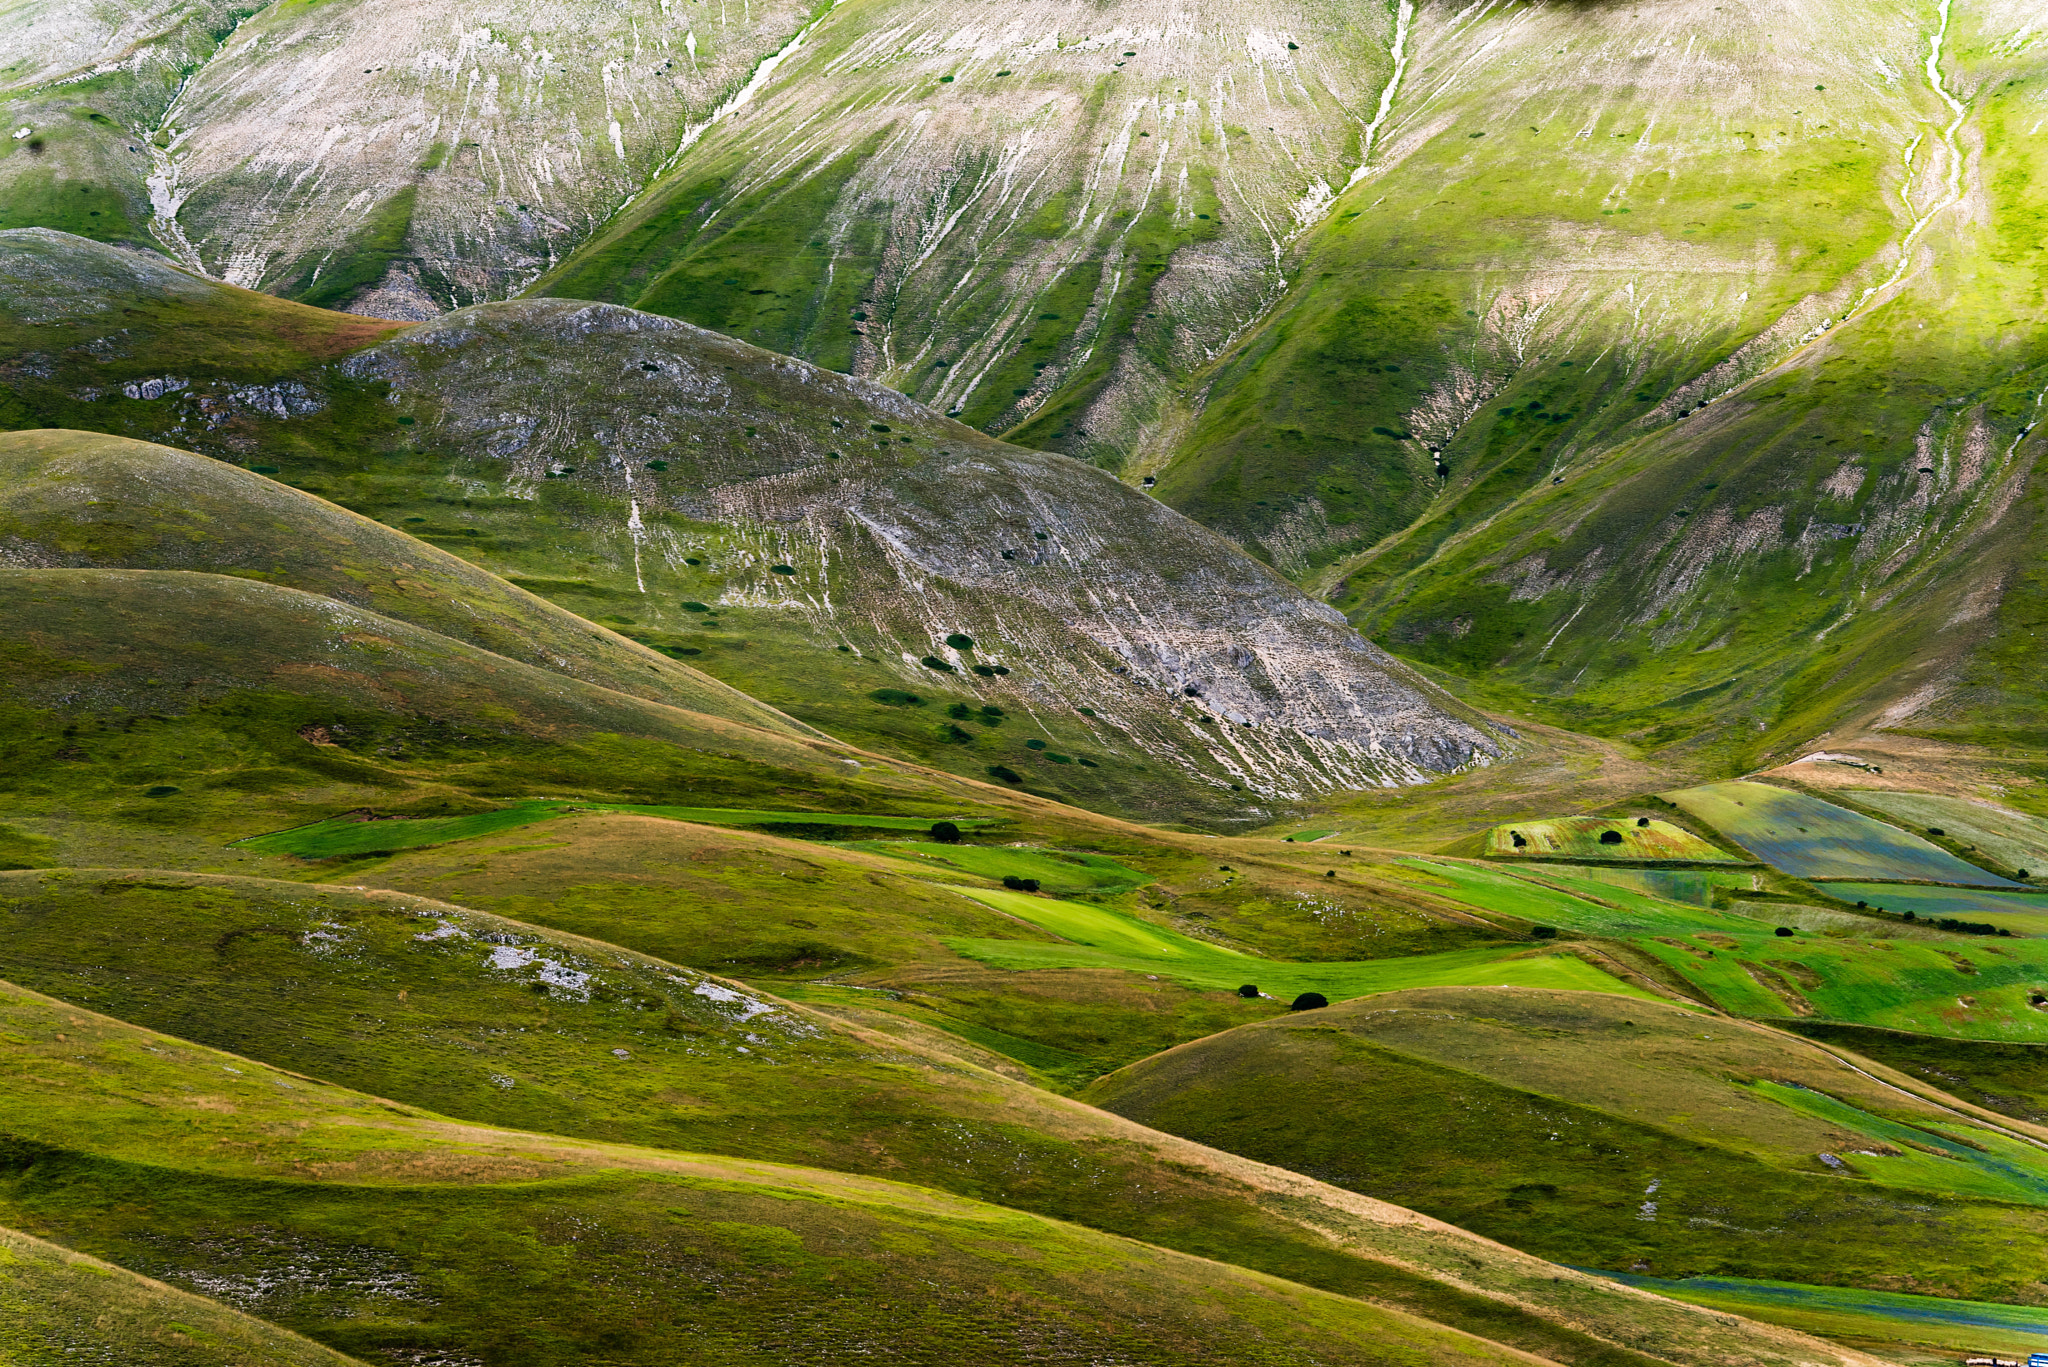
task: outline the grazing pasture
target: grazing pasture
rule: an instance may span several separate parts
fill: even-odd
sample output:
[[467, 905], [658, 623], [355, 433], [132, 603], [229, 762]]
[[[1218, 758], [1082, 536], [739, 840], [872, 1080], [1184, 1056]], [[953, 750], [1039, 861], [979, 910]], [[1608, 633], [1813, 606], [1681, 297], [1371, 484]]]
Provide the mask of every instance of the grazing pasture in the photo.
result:
[[2022, 886], [1969, 863], [1917, 835], [1805, 794], [1758, 782], [1738, 781], [1703, 786], [1664, 794], [1664, 798], [1780, 870], [1799, 878], [1822, 880], [1901, 880], [2006, 888]]

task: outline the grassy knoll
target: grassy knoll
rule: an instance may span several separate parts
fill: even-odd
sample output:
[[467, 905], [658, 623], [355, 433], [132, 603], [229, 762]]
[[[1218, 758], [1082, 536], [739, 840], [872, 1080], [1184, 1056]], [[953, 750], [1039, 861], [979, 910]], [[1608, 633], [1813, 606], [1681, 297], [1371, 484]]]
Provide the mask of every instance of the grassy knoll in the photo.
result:
[[[671, 1241], [739, 1237], [761, 1260], [683, 1267], [694, 1278], [716, 1272], [740, 1303], [722, 1329], [752, 1331], [767, 1284], [806, 1284], [800, 1251], [842, 1248], [810, 1216], [892, 1254], [925, 1256], [938, 1303], [949, 1306], [956, 1248], [944, 1231], [869, 1226], [876, 1183], [728, 1159], [671, 1156], [433, 1123], [411, 1108], [437, 1102], [466, 1122], [541, 1126], [586, 1140], [713, 1144], [726, 1155], [797, 1157], [1003, 1202], [1414, 1311], [1581, 1367], [1649, 1367], [1630, 1343], [1691, 1363], [1684, 1330], [1652, 1305], [1603, 1307], [1583, 1283], [1450, 1231], [1161, 1135], [892, 1039], [853, 1029], [636, 955], [437, 904], [243, 880], [79, 875], [10, 885], [10, 968], [62, 987], [71, 1006], [15, 994], [6, 1004], [16, 1073], [0, 1098], [0, 1132], [14, 1137], [5, 1209], [171, 1279], [247, 1292], [252, 1307], [336, 1342], [388, 1353], [431, 1331], [443, 1351], [479, 1341], [494, 1256], [546, 1293], [551, 1333], [652, 1331], [639, 1295], [602, 1314], [591, 1300], [626, 1259], [647, 1276], [679, 1276]], [[898, 1294], [885, 1269], [828, 1266], [819, 1281], [880, 1304], [845, 1306], [827, 1293], [818, 1332], [863, 1332]], [[378, 1091], [382, 1103], [168, 1038], [174, 1024]], [[1775, 1361], [1745, 1326], [1710, 1347], [1743, 1362]], [[83, 1003], [121, 1007], [152, 1027], [144, 1033], [87, 1015]], [[637, 1200], [687, 1222], [680, 1231], [621, 1217]], [[648, 1171], [685, 1172], [710, 1205], [649, 1180]], [[195, 1133], [178, 1112], [188, 1105], [224, 1119]], [[1132, 1276], [1156, 1275], [1156, 1254], [1137, 1244]], [[267, 1290], [262, 1278], [283, 1262], [304, 1276]], [[1044, 1271], [1052, 1254], [1025, 1239], [1017, 1254]], [[787, 1178], [798, 1188], [750, 1200], [749, 1190]], [[294, 1028], [274, 1028], [282, 999]]]
[[1987, 1109], [2038, 1124], [2048, 1123], [2048, 1045], [1965, 1040], [1833, 1022], [1808, 1020], [1782, 1022], [1779, 1026], [1831, 1047], [1853, 1051]]
[[1969, 850], [1985, 860], [2005, 869], [2048, 872], [2048, 820], [1981, 801], [1957, 797], [1886, 790], [1854, 789], [1845, 795], [1861, 806], [1871, 808], [1890, 819]]
[[1805, 1016], [1958, 1038], [2028, 1042], [2048, 1041], [2048, 1013], [2033, 1001], [2048, 985], [2048, 941], [1957, 936], [1905, 939], [1838, 938], [1804, 932], [1780, 938], [1752, 920], [1749, 934], [1704, 932], [1635, 940], [1634, 949], [1655, 959], [1702, 998], [1734, 1014], [1764, 1017]]
[[[1242, 1028], [1171, 1050], [1098, 1081], [1085, 1096], [1133, 1119], [1426, 1211], [1545, 1257], [1582, 1266], [1647, 1269], [1657, 1276], [1735, 1275], [2002, 1299], [2022, 1298], [2048, 1262], [2048, 1243], [2032, 1207], [1976, 1191], [1982, 1169], [1865, 1172], [1863, 1155], [1841, 1153], [1853, 1169], [1836, 1170], [1817, 1156], [1854, 1143], [1901, 1152], [1863, 1131], [1896, 1126], [1932, 1149], [1953, 1141], [1954, 1117], [1856, 1074], [1826, 1054], [1780, 1035], [1639, 1000], [1579, 993], [1462, 989], [1393, 994]], [[1835, 1094], [1842, 1114], [1825, 1117], [1781, 1104], [1756, 1082], [1797, 1079]], [[1982, 1127], [1964, 1127], [1973, 1141], [1999, 1138]], [[2031, 1171], [2048, 1170], [2037, 1150]], [[1852, 1111], [1859, 1130], [1840, 1127]]]
[[[1391, 1363], [1413, 1353], [1451, 1362], [1503, 1361], [1501, 1349], [1396, 1312], [1003, 1208], [870, 1178], [467, 1127], [7, 988], [0, 1011], [10, 1037], [0, 1123], [10, 1142], [0, 1198], [8, 1223], [176, 1283], [234, 1297], [266, 1318], [344, 1351], [381, 1358], [435, 1355], [548, 1364], [574, 1361], [743, 1363], [889, 1353], [906, 1362], [1121, 1359], [1136, 1362], [1293, 1362]], [[518, 1314], [508, 1314], [507, 1287], [517, 1287]]]
[[1914, 834], [1805, 794], [1758, 782], [1738, 781], [1700, 786], [1663, 795], [1669, 801], [1784, 872], [1808, 879], [1908, 880], [1990, 887], [2020, 886], [1969, 863]]
[[1370, 961], [1302, 963], [1260, 958], [1171, 931], [1110, 910], [1069, 901], [1000, 890], [962, 889], [961, 894], [1060, 937], [1066, 943], [956, 938], [947, 941], [957, 952], [993, 966], [1021, 971], [1067, 968], [1116, 969], [1166, 978], [1196, 989], [1224, 990], [1248, 983], [1283, 1001], [1304, 992], [1321, 992], [1332, 1001], [1418, 986], [1452, 984], [1547, 986], [1648, 996], [1573, 955], [1510, 945]]
[[[714, 825], [779, 828], [928, 830], [934, 819], [862, 813], [805, 812], [631, 804], [570, 804], [558, 800], [517, 803], [503, 808], [458, 817], [373, 819], [359, 814], [236, 841], [243, 848], [310, 859], [345, 858], [446, 844], [493, 834], [580, 811], [605, 811]], [[954, 823], [970, 831], [992, 823], [989, 818], [962, 817]]]
[[[0, 533], [18, 548], [15, 562], [78, 569], [182, 570], [230, 575], [299, 590], [370, 611], [529, 665], [650, 700], [789, 734], [816, 734], [688, 665], [571, 614], [427, 542], [232, 463], [150, 443], [89, 432], [38, 430], [0, 434]], [[223, 400], [225, 415], [252, 404], [310, 403], [303, 385], [238, 391], [243, 398]]]
[[1739, 861], [1689, 832], [1669, 822], [1647, 818], [1566, 817], [1543, 820], [1514, 822], [1488, 830], [1483, 839], [1483, 853], [1490, 857], [1543, 857], [1601, 861], [1608, 860], [1639, 862], [1672, 861], [1721, 863]]
[[130, 1367], [243, 1367], [254, 1362], [276, 1367], [355, 1367], [355, 1360], [293, 1333], [209, 1299], [147, 1279], [125, 1269], [13, 1230], [0, 1229], [0, 1361], [30, 1367], [60, 1363], [118, 1363]]

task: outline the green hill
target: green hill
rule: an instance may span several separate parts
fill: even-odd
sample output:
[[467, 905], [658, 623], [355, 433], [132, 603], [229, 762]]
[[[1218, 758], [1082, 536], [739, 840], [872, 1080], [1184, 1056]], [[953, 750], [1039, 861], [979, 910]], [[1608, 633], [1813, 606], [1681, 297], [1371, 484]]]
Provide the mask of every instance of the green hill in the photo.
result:
[[1558, 1262], [1674, 1277], [1708, 1275], [1896, 1289], [1988, 1300], [2018, 1300], [2047, 1253], [2034, 1212], [2048, 1200], [2048, 1163], [2036, 1146], [1941, 1105], [1943, 1095], [1917, 1083], [1930, 1102], [1845, 1066], [1832, 1055], [1779, 1033], [1615, 996], [1494, 988], [1427, 990], [1377, 997], [1238, 1029], [1167, 1052], [1098, 1081], [1085, 1097], [1143, 1123], [1417, 1208]]
[[212, 1300], [147, 1279], [119, 1267], [13, 1230], [0, 1229], [0, 1349], [10, 1363], [115, 1362], [145, 1367], [239, 1367], [254, 1362], [281, 1367], [357, 1367], [356, 1360]]

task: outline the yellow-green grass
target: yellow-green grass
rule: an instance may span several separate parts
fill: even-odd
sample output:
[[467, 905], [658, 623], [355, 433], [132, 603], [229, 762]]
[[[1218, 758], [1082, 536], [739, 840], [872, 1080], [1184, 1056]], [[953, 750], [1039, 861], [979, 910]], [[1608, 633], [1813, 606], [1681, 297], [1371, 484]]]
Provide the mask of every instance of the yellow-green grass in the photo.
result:
[[[775, 811], [747, 809], [604, 803], [567, 803], [557, 799], [514, 804], [494, 811], [449, 818], [381, 819], [346, 817], [252, 837], [234, 843], [260, 852], [289, 854], [308, 859], [351, 857], [445, 844], [493, 834], [579, 811], [610, 811], [704, 824], [732, 826], [855, 828], [927, 831], [935, 818], [860, 813]], [[954, 821], [963, 830], [979, 829], [1001, 819], [962, 816]]]
[[[1822, 1050], [1772, 1030], [1609, 994], [1441, 989], [1390, 994], [1240, 1028], [1172, 1049], [1096, 1081], [1084, 1098], [1155, 1127], [1408, 1205], [1561, 1263], [1675, 1276], [1704, 1273], [1901, 1289], [1994, 1300], [2024, 1297], [2048, 1262], [2048, 1235], [2028, 1181], [2048, 1171], [2048, 1156], [1943, 1111], [1939, 1092], [1927, 1100], [1885, 1084], [1913, 1085], [1872, 1064], [1866, 1077]], [[1856, 1147], [1929, 1155], [1869, 1173]], [[1784, 1104], [1782, 1094], [1831, 1099], [1831, 1112]], [[1977, 1156], [1974, 1162], [1945, 1156], [1953, 1145]], [[1822, 1152], [1859, 1166], [1836, 1170]]]
[[1649, 997], [1647, 992], [1606, 973], [1574, 955], [1503, 946], [1373, 961], [1302, 963], [1261, 958], [1193, 938], [1105, 908], [1018, 892], [961, 888], [959, 893], [1066, 941], [1052, 945], [1038, 941], [950, 938], [947, 943], [961, 954], [996, 967], [1018, 971], [1066, 968], [1112, 969], [1158, 976], [1201, 990], [1227, 990], [1250, 984], [1281, 1000], [1314, 991], [1333, 1001], [1414, 987], [1456, 984], [1555, 987]]
[[1977, 852], [2004, 868], [2048, 873], [2048, 819], [1981, 801], [1951, 796], [1884, 790], [1850, 790], [1848, 797], [1897, 821], [1920, 830], [1938, 829], [1945, 840], [1974, 846]]
[[[529, 996], [419, 966], [463, 942], [376, 935], [373, 921], [409, 905], [352, 906], [328, 890], [230, 880], [179, 880], [153, 874], [119, 898], [203, 932], [183, 953], [197, 964], [212, 953], [207, 915], [179, 899], [242, 892], [226, 918], [312, 932], [244, 937], [247, 973], [200, 968], [190, 1002], [177, 992], [179, 962], [152, 978], [150, 956], [178, 957], [165, 935], [124, 946], [101, 935], [79, 958], [113, 954], [130, 973], [104, 974], [91, 987], [159, 1020], [171, 1015], [301, 1062], [387, 1083], [383, 1102], [125, 1025], [25, 993], [0, 1003], [0, 1029], [15, 1046], [1, 1062], [0, 1133], [12, 1135], [0, 1209], [101, 1237], [92, 1247], [166, 1275], [183, 1268], [243, 1286], [286, 1263], [313, 1274], [313, 1306], [274, 1297], [254, 1308], [283, 1317], [330, 1311], [383, 1355], [401, 1348], [416, 1304], [349, 1303], [349, 1285], [418, 1278], [447, 1352], [455, 1314], [475, 1328], [515, 1274], [557, 1333], [601, 1329], [610, 1362], [677, 1361], [633, 1352], [633, 1335], [678, 1327], [643, 1307], [714, 1276], [739, 1303], [699, 1333], [755, 1323], [769, 1285], [794, 1286], [818, 1302], [803, 1323], [845, 1336], [874, 1323], [903, 1290], [873, 1268], [792, 1266], [777, 1250], [859, 1248], [882, 1260], [923, 1257], [926, 1300], [950, 1306], [957, 1250], [944, 1231], [864, 1223], [878, 1184], [821, 1171], [593, 1143], [588, 1135], [676, 1135], [677, 1111], [721, 1110], [699, 1133], [742, 1148], [793, 1141], [883, 1176], [917, 1178], [920, 1208], [984, 1208], [930, 1191], [934, 1184], [1156, 1241], [1452, 1324], [1575, 1367], [1652, 1367], [1634, 1344], [1678, 1363], [1783, 1363], [1786, 1350], [1748, 1325], [1717, 1325], [1699, 1342], [1663, 1304], [1607, 1300], [1591, 1284], [1467, 1235], [976, 1072], [903, 1038], [873, 1039], [777, 1003], [771, 1014], [681, 989], [695, 976], [498, 922], [495, 931], [566, 966], [596, 950], [590, 1002]], [[476, 1074], [470, 1042], [520, 1077], [493, 1100], [497, 1124], [524, 1116], [570, 1122], [582, 1141], [477, 1127], [476, 1093], [437, 1078], [437, 1062], [460, 1078]], [[684, 1013], [726, 1013], [665, 1050], [632, 1029], [636, 1003], [597, 986], [665, 992]], [[1137, 1279], [1175, 1277], [1156, 1249], [1057, 1224], [1085, 1247], [1131, 1249]], [[752, 1267], [675, 1262], [673, 1238], [705, 1252], [705, 1237], [756, 1248]], [[61, 950], [64, 913], [89, 904], [93, 889], [74, 885], [62, 906], [50, 906], [42, 947]], [[1019, 1246], [1021, 1262], [1062, 1297], [1057, 1249]], [[460, 1126], [414, 1110], [421, 1088], [464, 1103]], [[430, 919], [491, 933], [492, 920], [445, 907]], [[913, 1321], [889, 1347], [914, 1362], [926, 1328]], [[636, 1202], [682, 1220], [680, 1227], [619, 1217]], [[681, 1173], [706, 1202], [665, 1189], [649, 1173]], [[752, 1025], [758, 1057], [706, 1048], [720, 1036], [737, 1045]], [[292, 999], [296, 1032], [273, 1029], [279, 995]], [[970, 1341], [966, 1360], [1010, 1360]], [[628, 1292], [608, 1320], [594, 1302]], [[1118, 1299], [1120, 1265], [1101, 1264]]]
[[[1450, 860], [1417, 858], [1398, 861], [1417, 885], [1490, 913], [1589, 935], [1618, 936], [1678, 933], [1727, 927], [1754, 931], [1754, 921], [1699, 905], [1686, 905], [1612, 879], [1610, 871], [1549, 864], [1513, 869]], [[1722, 875], [1746, 887], [1748, 875]], [[1696, 891], [1688, 886], [1673, 891]]]
[[119, 1364], [126, 1367], [358, 1367], [356, 1360], [215, 1301], [137, 1275], [131, 1271], [10, 1229], [0, 1228], [0, 1361], [12, 1367], [42, 1367], [62, 1363]]
[[1705, 785], [1664, 794], [1664, 798], [1773, 866], [1802, 879], [1901, 880], [2006, 888], [2022, 886], [1968, 863], [1919, 836], [1806, 794], [1750, 780]]
[[2018, 935], [2048, 935], [2048, 893], [2006, 893], [1992, 890], [1877, 883], [1829, 883], [1825, 889], [1830, 896], [1894, 913], [1912, 912], [1923, 920], [1947, 918], [2002, 927]]
[[1857, 1108], [1825, 1093], [1762, 1078], [1753, 1085], [1772, 1099], [1872, 1142], [1874, 1146], [1853, 1148], [1848, 1156], [1834, 1155], [1852, 1170], [1889, 1186], [1910, 1187], [2036, 1206], [2048, 1205], [2048, 1153], [2040, 1144], [1972, 1124], [1932, 1122], [1909, 1125]]
[[641, 1364], [837, 1360], [888, 1353], [905, 1362], [1007, 1361], [1056, 1349], [1052, 1360], [1154, 1363], [1291, 1361], [1507, 1363], [1507, 1350], [1384, 1308], [1028, 1214], [922, 1188], [813, 1169], [561, 1139], [466, 1125], [91, 1014], [10, 986], [0, 989], [0, 1024], [13, 1042], [0, 1061], [0, 1129], [10, 1136], [0, 1202], [6, 1223], [180, 1285], [223, 1288], [268, 1320], [358, 1356]]
[[1702, 933], [1635, 940], [1634, 949], [1651, 956], [1702, 998], [1734, 1014], [1760, 1017], [1803, 1016], [1960, 1038], [2030, 1042], [2048, 1041], [2048, 1013], [2032, 1004], [2031, 995], [2048, 987], [2048, 941], [1955, 936], [1938, 939], [1838, 939], [1801, 932], [1789, 938], [1762, 932], [1752, 920], [1749, 932]]
[[1559, 858], [1577, 860], [1593, 860], [1737, 863], [1742, 861], [1670, 822], [1649, 818], [1607, 818], [1579, 816], [1507, 823], [1485, 833], [1483, 851], [1487, 857]]
[[955, 871], [994, 880], [1010, 877], [1037, 879], [1046, 890], [1069, 893], [1123, 891], [1155, 882], [1152, 876], [1105, 856], [1020, 845], [986, 845], [921, 841], [880, 840], [844, 842], [844, 847], [887, 857], [923, 872], [940, 873]]

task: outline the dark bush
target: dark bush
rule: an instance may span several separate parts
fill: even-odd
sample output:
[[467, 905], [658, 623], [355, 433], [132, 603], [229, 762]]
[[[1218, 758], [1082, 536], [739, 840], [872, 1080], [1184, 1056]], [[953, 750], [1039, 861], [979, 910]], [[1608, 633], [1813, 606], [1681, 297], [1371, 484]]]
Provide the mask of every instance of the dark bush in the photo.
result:
[[962, 837], [960, 829], [954, 822], [943, 820], [932, 823], [929, 833], [932, 840], [943, 843], [958, 843]]
[[1650, 824], [1650, 819], [1646, 817], [1642, 817], [1637, 820], [1636, 824], [1638, 828], [1647, 828]]
[[1927, 831], [1928, 834], [1935, 836], [1945, 836], [1945, 829], [1938, 827], [1930, 827]]
[[162, 797], [176, 794], [181, 791], [177, 786], [159, 785], [150, 788], [146, 791], [145, 796], [152, 797]]
[[1531, 928], [1530, 934], [1535, 939], [1551, 939], [1556, 937], [1559, 931], [1555, 926], [1541, 925], [1536, 925]]
[[971, 666], [972, 672], [983, 677], [992, 678], [996, 676], [997, 670], [993, 667], [981, 664]]
[[964, 720], [974, 718], [975, 712], [965, 703], [957, 702], [948, 707], [947, 712], [948, 716], [957, 720]]
[[1011, 784], [1020, 784], [1024, 781], [1021, 775], [1006, 765], [996, 764], [987, 767], [986, 772], [991, 776], [1003, 782]]
[[984, 718], [993, 719], [1000, 719], [1006, 715], [1003, 709], [994, 705], [984, 705], [979, 709]]
[[794, 567], [784, 564], [776, 564], [770, 566], [771, 572], [781, 575], [794, 575], [796, 571]]
[[1237, 995], [1242, 998], [1255, 999], [1261, 995], [1256, 985], [1246, 984], [1237, 989]]
[[1599, 843], [1606, 845], [1618, 845], [1624, 842], [1621, 832], [1613, 830], [1603, 831], [1599, 838]]
[[925, 700], [913, 693], [893, 688], [878, 688], [870, 692], [868, 696], [875, 701], [892, 706], [921, 706], [925, 704]]
[[1315, 992], [1304, 992], [1296, 997], [1290, 1005], [1290, 1011], [1300, 1011], [1324, 1008], [1329, 1005], [1327, 998], [1322, 994]]
[[1792, 937], [1795, 932], [1791, 927], [1780, 926], [1775, 929], [1774, 934], [1779, 937]]
[[711, 611], [709, 605], [695, 601], [686, 601], [681, 604], [684, 611], [695, 613], [702, 613]]
[[1867, 909], [1867, 901], [1859, 900], [1856, 904], [1857, 909]]
[[1015, 875], [1006, 875], [1002, 880], [1003, 886], [1007, 889], [1029, 892], [1038, 892], [1041, 886], [1040, 880], [1020, 877]]
[[975, 645], [973, 638], [962, 633], [954, 633], [946, 636], [946, 644], [953, 648], [960, 650], [972, 650]]
[[941, 672], [950, 673], [957, 672], [952, 664], [933, 656], [928, 656], [922, 658], [920, 662], [926, 668]]
[[963, 744], [971, 744], [974, 736], [956, 725], [949, 722], [941, 736], [942, 740], [948, 743]]
[[1025, 747], [1033, 750], [1044, 751], [1047, 747], [1047, 742], [1041, 739], [1034, 738], [1024, 741]]
[[1518, 831], [1510, 831], [1510, 835], [1513, 848], [1527, 848], [1528, 842], [1524, 836]]

